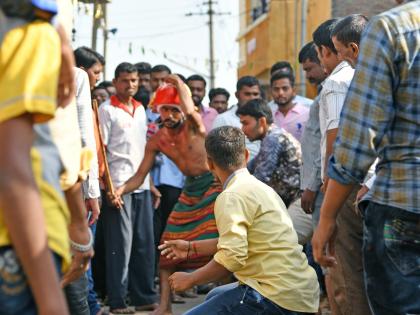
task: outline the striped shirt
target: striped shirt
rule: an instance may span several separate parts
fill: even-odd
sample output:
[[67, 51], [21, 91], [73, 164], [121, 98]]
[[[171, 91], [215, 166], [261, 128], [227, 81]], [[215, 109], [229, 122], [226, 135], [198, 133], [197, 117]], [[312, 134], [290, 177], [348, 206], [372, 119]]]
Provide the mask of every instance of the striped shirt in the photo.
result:
[[330, 75], [326, 78], [322, 84], [322, 89], [319, 95], [319, 114], [321, 138], [320, 148], [321, 152], [321, 177], [324, 178], [325, 174], [325, 170], [326, 152], [326, 145], [327, 131], [338, 128], [340, 119], [340, 115], [349, 86], [354, 74], [354, 70], [346, 61], [339, 63]]
[[413, 1], [383, 13], [373, 18], [365, 32], [361, 42], [361, 49], [354, 79], [351, 85], [345, 103], [334, 153], [329, 165], [328, 176], [343, 184], [361, 182], [372, 162], [378, 157], [379, 161], [376, 167], [376, 178], [368, 198], [372, 201], [381, 204], [395, 207], [420, 214], [420, 45], [420, 1]]

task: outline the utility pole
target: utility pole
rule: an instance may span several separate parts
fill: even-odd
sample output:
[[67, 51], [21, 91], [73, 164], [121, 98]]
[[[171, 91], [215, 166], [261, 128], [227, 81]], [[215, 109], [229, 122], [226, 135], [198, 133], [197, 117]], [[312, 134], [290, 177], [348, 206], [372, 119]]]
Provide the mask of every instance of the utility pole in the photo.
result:
[[215, 66], [214, 43], [214, 30], [213, 26], [214, 22], [213, 21], [214, 15], [230, 15], [230, 12], [215, 12], [213, 9], [213, 4], [216, 4], [216, 2], [212, 0], [208, 0], [208, 1], [203, 3], [203, 5], [207, 5], [209, 7], [208, 8], [207, 12], [201, 12], [195, 13], [191, 12], [186, 14], [186, 16], [203, 15], [208, 15], [209, 19], [208, 26], [209, 24], [209, 58], [210, 72], [209, 76], [210, 80], [210, 88], [214, 88], [215, 86]]
[[92, 33], [92, 41], [91, 45], [92, 49], [96, 51], [97, 43], [97, 35], [100, 23], [100, 16], [98, 16], [98, 10], [100, 9], [100, 5], [97, 0], [94, 0], [93, 5], [93, 14]]
[[208, 0], [208, 8], [209, 24], [208, 22], [209, 28], [209, 53], [210, 59], [209, 57], [210, 65], [210, 88], [214, 88], [215, 86], [215, 78], [214, 51], [214, 40], [213, 35], [214, 37], [213, 28], [213, 16], [214, 12], [212, 8], [212, 0]]
[[[103, 56], [106, 62], [107, 58], [107, 54], [108, 36], [108, 32], [107, 13], [107, 4], [105, 1], [102, 5], [102, 9], [103, 26]], [[106, 63], [105, 66], [103, 68], [103, 77], [105, 80], [106, 76]]]

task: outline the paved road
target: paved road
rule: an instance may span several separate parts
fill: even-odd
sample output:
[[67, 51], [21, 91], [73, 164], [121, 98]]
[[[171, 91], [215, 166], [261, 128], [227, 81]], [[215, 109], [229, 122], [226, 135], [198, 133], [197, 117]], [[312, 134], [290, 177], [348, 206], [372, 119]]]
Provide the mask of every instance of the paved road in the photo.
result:
[[[181, 315], [185, 313], [186, 311], [199, 304], [205, 299], [205, 295], [200, 295], [196, 298], [185, 298], [186, 303], [184, 304], [174, 304], [173, 307], [173, 314], [176, 315]], [[136, 315], [144, 315], [149, 314], [149, 312], [137, 312]]]

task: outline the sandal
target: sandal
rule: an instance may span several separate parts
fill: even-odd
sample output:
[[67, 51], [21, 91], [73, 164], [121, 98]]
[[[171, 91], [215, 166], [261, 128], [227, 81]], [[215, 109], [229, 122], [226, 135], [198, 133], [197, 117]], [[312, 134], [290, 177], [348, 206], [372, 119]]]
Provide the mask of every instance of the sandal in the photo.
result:
[[119, 308], [110, 310], [110, 313], [113, 314], [135, 314], [135, 310], [129, 307], [124, 307], [126, 308]]
[[139, 306], [135, 306], [135, 310], [139, 312], [148, 311], [153, 311], [158, 308], [159, 305], [155, 303], [152, 304]]
[[185, 304], [186, 302], [182, 297], [177, 294], [173, 293], [175, 294], [172, 294], [171, 298], [171, 302], [174, 304]]

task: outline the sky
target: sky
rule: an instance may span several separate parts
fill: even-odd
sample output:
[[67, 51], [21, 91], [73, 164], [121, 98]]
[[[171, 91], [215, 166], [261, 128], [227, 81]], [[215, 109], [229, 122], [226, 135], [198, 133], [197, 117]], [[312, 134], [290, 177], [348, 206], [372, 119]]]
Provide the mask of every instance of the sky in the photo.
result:
[[[108, 29], [117, 28], [115, 35], [109, 33], [106, 79], [111, 80], [116, 66], [123, 61], [134, 63], [144, 61], [154, 64], [167, 64], [173, 72], [182, 74], [186, 76], [196, 73], [208, 75], [209, 71], [209, 32], [207, 15], [186, 16], [187, 13], [203, 13], [207, 12], [206, 0], [113, 0], [108, 6]], [[234, 102], [234, 94], [237, 77], [238, 45], [236, 38], [239, 31], [239, 6], [238, 1], [230, 0], [218, 0], [214, 6], [216, 12], [231, 13], [227, 15], [215, 16], [214, 21], [216, 72], [215, 87], [225, 87], [231, 94], [231, 102]], [[73, 43], [74, 48], [84, 45], [91, 47], [92, 17], [93, 5], [80, 4], [75, 11], [74, 27], [76, 31]], [[102, 29], [98, 33], [97, 51], [103, 53]]]

